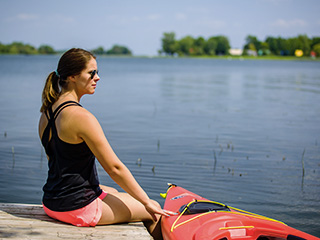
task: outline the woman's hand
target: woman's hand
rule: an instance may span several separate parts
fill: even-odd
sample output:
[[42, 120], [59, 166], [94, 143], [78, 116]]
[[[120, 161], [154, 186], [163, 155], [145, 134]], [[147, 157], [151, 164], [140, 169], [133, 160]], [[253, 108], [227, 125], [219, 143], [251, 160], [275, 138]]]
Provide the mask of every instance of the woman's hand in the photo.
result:
[[155, 201], [150, 199], [148, 203], [146, 204], [145, 205], [146, 210], [147, 210], [154, 220], [155, 221], [157, 221], [157, 217], [156, 214], [158, 214], [162, 216], [166, 216], [168, 217], [169, 215], [163, 211], [159, 204]]

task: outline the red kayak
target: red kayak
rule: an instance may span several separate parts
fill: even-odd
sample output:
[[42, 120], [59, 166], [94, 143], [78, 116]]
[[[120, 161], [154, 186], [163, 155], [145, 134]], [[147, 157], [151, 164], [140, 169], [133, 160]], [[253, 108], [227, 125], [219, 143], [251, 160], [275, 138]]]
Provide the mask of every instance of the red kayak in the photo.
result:
[[283, 222], [231, 207], [221, 203], [211, 201], [175, 185], [171, 184], [168, 189], [166, 194], [160, 194], [166, 198], [164, 208], [171, 216], [162, 218], [161, 223], [163, 236], [165, 240], [229, 240], [233, 239], [260, 240], [320, 240], [320, 238], [313, 236], [288, 226]]

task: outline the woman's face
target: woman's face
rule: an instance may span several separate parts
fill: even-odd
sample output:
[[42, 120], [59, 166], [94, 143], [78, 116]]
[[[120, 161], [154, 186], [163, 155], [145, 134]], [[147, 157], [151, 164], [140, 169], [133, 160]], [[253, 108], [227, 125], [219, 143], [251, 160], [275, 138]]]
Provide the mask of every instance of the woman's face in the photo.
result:
[[80, 96], [84, 95], [85, 94], [93, 94], [95, 91], [97, 83], [100, 79], [98, 75], [97, 63], [95, 59], [91, 58], [87, 64], [85, 69], [78, 75], [74, 77], [75, 81], [76, 90]]

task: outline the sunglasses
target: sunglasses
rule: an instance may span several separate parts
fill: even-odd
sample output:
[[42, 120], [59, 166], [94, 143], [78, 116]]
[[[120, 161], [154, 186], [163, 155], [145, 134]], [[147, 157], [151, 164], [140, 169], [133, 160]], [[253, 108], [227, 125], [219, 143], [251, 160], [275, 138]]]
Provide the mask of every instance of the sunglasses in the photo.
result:
[[90, 76], [90, 77], [92, 80], [97, 73], [98, 75], [98, 70], [94, 70], [89, 72]]

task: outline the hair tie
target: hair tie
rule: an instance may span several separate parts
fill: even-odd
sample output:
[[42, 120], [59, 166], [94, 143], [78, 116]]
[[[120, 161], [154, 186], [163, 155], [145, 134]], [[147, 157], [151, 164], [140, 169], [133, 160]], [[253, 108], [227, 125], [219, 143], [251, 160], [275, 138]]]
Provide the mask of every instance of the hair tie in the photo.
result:
[[60, 76], [57, 70], [55, 70], [55, 73], [58, 78], [60, 78]]

